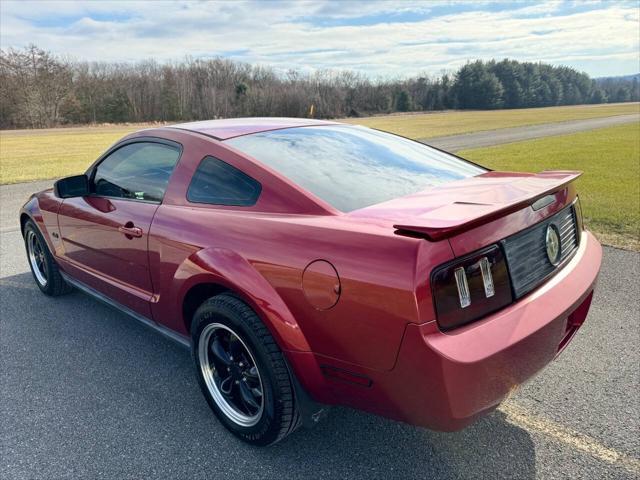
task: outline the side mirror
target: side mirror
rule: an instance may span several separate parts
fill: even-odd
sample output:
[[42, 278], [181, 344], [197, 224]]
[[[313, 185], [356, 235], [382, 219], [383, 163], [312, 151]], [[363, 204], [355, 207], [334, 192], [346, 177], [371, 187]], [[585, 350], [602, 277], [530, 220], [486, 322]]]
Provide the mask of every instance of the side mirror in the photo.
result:
[[62, 198], [68, 198], [85, 196], [89, 194], [89, 181], [87, 175], [78, 175], [74, 176], [68, 177], [59, 180], [54, 183], [54, 192], [57, 197]]

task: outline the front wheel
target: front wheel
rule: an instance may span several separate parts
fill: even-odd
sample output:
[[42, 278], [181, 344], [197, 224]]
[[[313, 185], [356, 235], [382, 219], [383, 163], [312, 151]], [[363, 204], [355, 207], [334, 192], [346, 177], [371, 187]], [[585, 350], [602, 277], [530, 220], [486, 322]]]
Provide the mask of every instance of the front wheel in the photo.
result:
[[47, 295], [52, 296], [57, 296], [67, 293], [72, 290], [71, 286], [65, 282], [60, 273], [57, 265], [44, 239], [39, 230], [32, 220], [28, 220], [24, 228], [24, 238], [28, 261], [35, 281], [40, 290]]
[[221, 294], [206, 301], [196, 311], [192, 324], [193, 353], [198, 379], [205, 398], [216, 415], [225, 427], [244, 441], [256, 445], [269, 445], [281, 440], [299, 426], [300, 419], [295, 401], [293, 388], [288, 369], [281, 351], [267, 329], [252, 309], [240, 299], [230, 294]]

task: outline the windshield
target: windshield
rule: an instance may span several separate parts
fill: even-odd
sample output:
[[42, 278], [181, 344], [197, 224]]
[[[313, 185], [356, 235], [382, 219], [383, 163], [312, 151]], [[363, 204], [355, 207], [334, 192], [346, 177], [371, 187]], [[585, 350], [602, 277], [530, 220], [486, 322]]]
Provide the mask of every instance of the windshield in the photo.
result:
[[337, 125], [333, 126], [301, 127], [264, 132], [236, 137], [226, 141], [232, 146], [272, 168], [337, 209], [347, 212], [424, 190], [430, 187], [484, 173], [485, 169], [417, 142], [390, 134], [358, 126]]

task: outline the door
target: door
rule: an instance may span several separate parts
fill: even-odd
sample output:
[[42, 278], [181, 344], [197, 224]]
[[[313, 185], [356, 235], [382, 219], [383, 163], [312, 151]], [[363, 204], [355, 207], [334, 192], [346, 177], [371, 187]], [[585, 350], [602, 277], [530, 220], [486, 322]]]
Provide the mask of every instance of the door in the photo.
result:
[[90, 172], [90, 196], [65, 199], [58, 213], [58, 221], [64, 249], [64, 257], [79, 280], [132, 310], [147, 317], [151, 316], [149, 303], [153, 295], [148, 259], [148, 234], [154, 215], [162, 199], [171, 175], [180, 155], [180, 148], [172, 142], [148, 141], [133, 141], [120, 146], [109, 152]]

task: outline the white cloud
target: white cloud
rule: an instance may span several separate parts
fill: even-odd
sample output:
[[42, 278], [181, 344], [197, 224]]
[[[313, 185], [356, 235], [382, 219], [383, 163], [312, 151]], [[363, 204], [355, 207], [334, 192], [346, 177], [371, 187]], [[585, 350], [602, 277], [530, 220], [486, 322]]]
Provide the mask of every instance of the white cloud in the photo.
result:
[[[477, 5], [469, 12], [469, 3], [445, 3], [410, 1], [352, 2], [325, 1], [279, 2], [1, 2], [1, 47], [21, 47], [31, 43], [54, 52], [88, 60], [133, 61], [152, 57], [161, 61], [181, 59], [186, 55], [199, 56], [227, 55], [239, 60], [270, 65], [282, 70], [297, 68], [305, 70], [333, 68], [358, 70], [371, 75], [403, 76], [425, 71], [435, 74], [455, 68], [470, 59], [510, 58], [572, 65], [595, 76], [638, 72], [640, 13], [635, 3], [581, 3], [573, 5], [552, 1], [535, 4], [525, 3], [495, 11], [495, 4]], [[379, 16], [377, 24], [358, 24], [358, 18]], [[442, 14], [447, 7], [452, 13]]]

